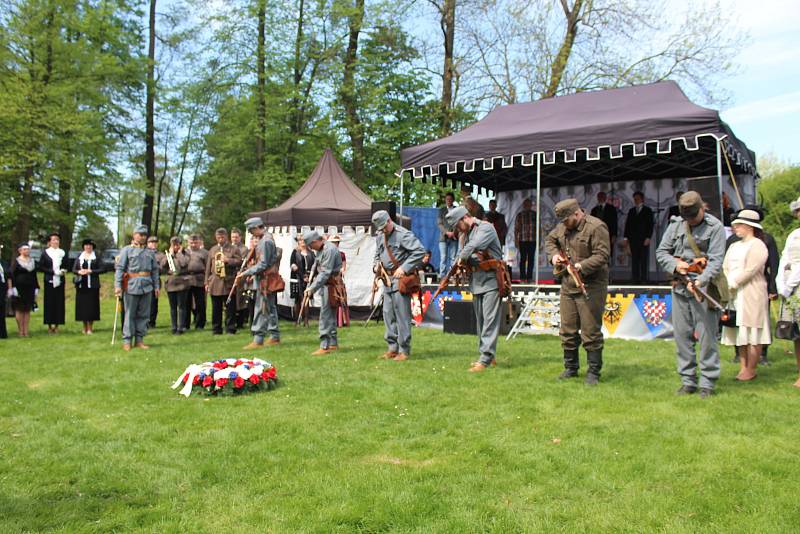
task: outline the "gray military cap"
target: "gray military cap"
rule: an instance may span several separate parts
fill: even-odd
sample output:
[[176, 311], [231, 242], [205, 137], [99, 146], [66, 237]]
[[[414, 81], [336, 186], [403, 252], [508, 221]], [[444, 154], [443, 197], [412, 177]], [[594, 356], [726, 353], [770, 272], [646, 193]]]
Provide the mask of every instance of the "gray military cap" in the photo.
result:
[[703, 201], [700, 195], [695, 191], [686, 191], [680, 198], [678, 202], [680, 215], [685, 219], [691, 219], [695, 217], [703, 206]]
[[390, 216], [388, 212], [384, 210], [380, 210], [375, 212], [372, 216], [372, 222], [375, 226], [378, 231], [382, 230], [388, 223]]
[[135, 228], [133, 233], [138, 234], [136, 233], [143, 235], [148, 235], [149, 233], [148, 227], [145, 225], [140, 225]]
[[260, 217], [251, 217], [245, 221], [245, 226], [247, 230], [251, 230], [253, 229], [264, 225], [264, 223]]
[[580, 209], [580, 205], [578, 203], [574, 198], [570, 198], [561, 201], [556, 204], [554, 208], [555, 214], [558, 220], [561, 221], [572, 215], [578, 210]]
[[450, 229], [454, 228], [459, 220], [461, 220], [464, 216], [469, 215], [468, 210], [462, 206], [458, 206], [449, 211], [445, 216], [445, 221], [447, 225]]
[[310, 230], [304, 233], [303, 239], [308, 247], [314, 242], [323, 238], [321, 236], [316, 230]]

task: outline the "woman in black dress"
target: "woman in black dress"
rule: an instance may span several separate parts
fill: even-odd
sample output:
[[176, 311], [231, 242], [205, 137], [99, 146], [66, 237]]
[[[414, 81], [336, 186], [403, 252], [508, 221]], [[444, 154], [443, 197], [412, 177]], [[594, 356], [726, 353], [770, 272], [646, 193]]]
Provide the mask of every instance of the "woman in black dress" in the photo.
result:
[[48, 248], [44, 250], [39, 261], [39, 268], [44, 274], [44, 324], [48, 325], [48, 333], [56, 334], [58, 326], [65, 324], [65, 276], [67, 271], [64, 267], [67, 262], [64, 251], [60, 247], [60, 234], [53, 233], [48, 236]]
[[36, 274], [35, 262], [30, 255], [30, 247], [26, 242], [18, 246], [18, 257], [12, 261], [10, 279], [12, 291], [12, 306], [14, 311], [20, 337], [29, 337], [29, 329], [30, 315], [34, 305], [39, 286]]
[[[0, 339], [7, 339], [6, 316], [7, 299], [10, 299], [10, 296], [12, 289], [10, 278], [10, 269], [8, 264], [4, 260], [0, 259]], [[2, 250], [2, 246], [0, 246], [0, 250]]]
[[308, 249], [303, 239], [302, 235], [298, 235], [297, 240], [298, 245], [292, 253], [290, 260], [291, 271], [290, 280], [290, 296], [295, 299], [294, 314], [297, 315], [302, 301], [302, 296], [308, 283], [310, 274], [315, 261], [315, 256], [313, 252]]
[[85, 239], [82, 243], [83, 251], [74, 263], [73, 272], [76, 276], [75, 281], [76, 292], [75, 313], [76, 321], [83, 321], [83, 333], [89, 335], [93, 334], [93, 321], [100, 321], [100, 298], [99, 291], [100, 287], [99, 274], [103, 272], [102, 262], [97, 259], [95, 252], [95, 243], [90, 239]]

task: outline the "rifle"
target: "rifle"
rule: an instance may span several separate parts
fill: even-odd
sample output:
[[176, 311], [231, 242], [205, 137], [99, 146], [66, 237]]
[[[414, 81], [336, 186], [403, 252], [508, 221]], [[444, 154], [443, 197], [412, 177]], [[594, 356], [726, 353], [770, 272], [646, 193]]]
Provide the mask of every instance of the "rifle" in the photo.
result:
[[248, 264], [252, 258], [255, 252], [257, 244], [249, 250], [247, 255], [243, 261], [241, 266], [238, 272], [228, 296], [226, 300], [225, 305], [227, 307], [231, 300], [236, 290], [239, 285], [241, 279], [240, 275], [246, 270]]
[[373, 281], [371, 294], [370, 305], [372, 310], [364, 324], [366, 328], [378, 307], [382, 305], [383, 296], [377, 305], [374, 305], [374, 298], [380, 282], [384, 283], [384, 287], [390, 287], [392, 282], [390, 276], [381, 262], [377, 262], [378, 270], [375, 274]]
[[565, 268], [576, 284], [581, 290], [585, 298], [589, 298], [585, 285], [579, 272], [576, 268], [571, 258], [564, 249], [559, 247], [559, 255], [567, 260], [564, 267], [562, 263], [562, 269], [554, 273], [556, 276], [560, 276], [563, 272]]
[[433, 303], [443, 290], [447, 288], [452, 277], [456, 277], [457, 285], [462, 285], [464, 275], [467, 267], [459, 261], [456, 261], [448, 272], [439, 283], [437, 289], [431, 298], [429, 302]]
[[[704, 290], [695, 284], [693, 280], [686, 274], [676, 273], [675, 278], [676, 281], [685, 285], [693, 295], [698, 302], [701, 302], [706, 299], [710, 305], [716, 310], [725, 313], [727, 310]], [[690, 281], [692, 284], [692, 290], [687, 287]]]
[[115, 339], [117, 327], [117, 322], [121, 306], [121, 297], [116, 297], [115, 308], [115, 312], [113, 324], [112, 336], [111, 345], [115, 345]]
[[315, 263], [309, 276], [308, 282], [306, 283], [300, 308], [298, 312], [298, 316], [296, 322], [296, 326], [300, 326], [301, 321], [303, 321], [304, 326], [308, 326], [309, 305], [310, 303], [311, 295], [306, 293], [305, 291], [312, 282], [314, 277], [316, 273], [317, 264]]

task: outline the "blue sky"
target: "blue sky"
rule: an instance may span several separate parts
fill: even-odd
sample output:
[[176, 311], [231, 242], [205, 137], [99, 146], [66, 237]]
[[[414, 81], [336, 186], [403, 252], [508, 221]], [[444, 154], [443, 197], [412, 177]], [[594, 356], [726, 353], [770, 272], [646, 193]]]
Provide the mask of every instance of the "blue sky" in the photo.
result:
[[788, 163], [800, 163], [800, 0], [722, 0], [722, 7], [736, 13], [738, 26], [750, 33], [750, 42], [735, 59], [740, 68], [738, 74], [726, 80], [733, 99], [729, 106], [721, 110], [723, 119], [730, 124], [736, 134], [760, 157], [769, 152]]

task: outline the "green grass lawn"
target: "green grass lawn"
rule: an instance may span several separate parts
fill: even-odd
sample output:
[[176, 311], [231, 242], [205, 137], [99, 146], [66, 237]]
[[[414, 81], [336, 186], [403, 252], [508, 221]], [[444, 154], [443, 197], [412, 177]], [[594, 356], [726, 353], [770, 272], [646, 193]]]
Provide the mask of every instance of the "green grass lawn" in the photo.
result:
[[478, 375], [465, 372], [476, 353], [476, 338], [416, 328], [412, 360], [402, 363], [377, 359], [384, 349], [381, 327], [354, 327], [340, 331], [340, 352], [320, 359], [308, 355], [317, 347], [315, 323], [309, 330], [282, 323], [283, 345], [256, 353], [276, 365], [281, 386], [274, 391], [240, 397], [182, 397], [169, 387], [188, 364], [240, 354], [249, 334], [213, 337], [208, 330], [179, 337], [169, 335], [167, 299], [161, 299], [160, 326], [146, 339], [154, 348], [127, 354], [109, 345], [114, 304], [104, 301], [103, 319], [93, 337], [81, 336], [79, 323], [70, 322], [61, 334], [49, 337], [35, 314], [31, 340], [18, 340], [13, 319], [8, 322], [12, 338], [0, 342], [4, 374], [0, 400], [0, 531], [292, 532], [535, 532], [539, 531], [796, 532], [800, 521], [797, 491], [800, 474], [799, 391], [791, 387], [797, 373], [786, 342], [772, 346], [773, 364], [752, 384], [736, 384], [730, 349], [724, 349], [723, 375], [714, 398], [678, 397], [672, 342], [607, 342], [603, 382], [596, 388], [554, 380], [561, 369], [559, 342], [555, 337], [525, 337], [498, 344], [499, 367]]

